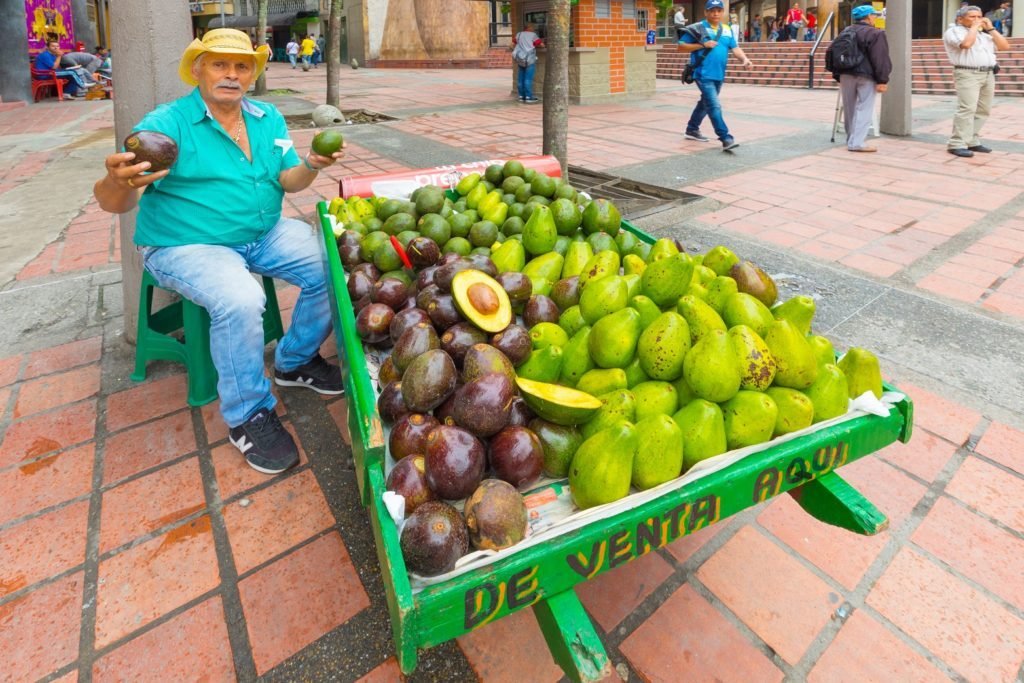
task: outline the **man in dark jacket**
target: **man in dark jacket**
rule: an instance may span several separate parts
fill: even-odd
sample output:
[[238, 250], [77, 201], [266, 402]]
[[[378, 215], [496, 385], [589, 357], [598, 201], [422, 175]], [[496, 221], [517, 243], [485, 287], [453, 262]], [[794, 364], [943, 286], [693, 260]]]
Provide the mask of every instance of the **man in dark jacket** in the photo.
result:
[[873, 117], [876, 92], [886, 92], [892, 68], [886, 35], [884, 31], [874, 27], [875, 18], [881, 14], [870, 5], [861, 5], [852, 10], [853, 25], [846, 30], [854, 31], [857, 44], [864, 56], [863, 60], [856, 66], [846, 71], [836, 71], [833, 75], [839, 81], [844, 111], [844, 124], [847, 135], [848, 150], [852, 152], [877, 152], [876, 148], [865, 144], [868, 131]]

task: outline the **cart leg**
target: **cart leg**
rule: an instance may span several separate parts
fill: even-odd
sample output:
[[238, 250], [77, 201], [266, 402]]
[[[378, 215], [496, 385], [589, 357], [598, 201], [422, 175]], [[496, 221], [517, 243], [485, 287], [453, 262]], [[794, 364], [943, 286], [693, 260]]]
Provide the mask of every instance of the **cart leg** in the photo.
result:
[[571, 589], [540, 601], [533, 608], [554, 660], [574, 683], [581, 683], [604, 680], [612, 675], [611, 663], [589, 618], [574, 591]]
[[863, 535], [874, 535], [888, 528], [889, 522], [886, 516], [860, 493], [834, 472], [831, 472], [788, 492], [806, 512], [820, 521]]

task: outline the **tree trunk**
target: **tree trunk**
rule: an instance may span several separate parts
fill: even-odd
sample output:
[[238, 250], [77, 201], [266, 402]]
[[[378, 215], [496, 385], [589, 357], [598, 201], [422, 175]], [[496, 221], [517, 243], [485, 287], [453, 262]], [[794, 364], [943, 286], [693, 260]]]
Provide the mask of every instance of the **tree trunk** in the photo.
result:
[[[266, 38], [265, 29], [267, 22], [269, 0], [258, 0], [257, 5], [257, 45], [261, 46], [266, 44]], [[266, 71], [258, 77], [255, 86], [255, 95], [265, 95], [267, 91], [266, 76]]]
[[568, 125], [568, 56], [571, 8], [569, 0], [551, 0], [547, 20], [545, 75], [543, 93], [543, 153], [555, 156], [560, 162], [563, 178], [567, 177], [568, 155], [567, 141]]
[[341, 23], [343, 8], [343, 0], [332, 0], [326, 40], [327, 82], [327, 104], [331, 105], [340, 109], [340, 83], [341, 61], [340, 55]]

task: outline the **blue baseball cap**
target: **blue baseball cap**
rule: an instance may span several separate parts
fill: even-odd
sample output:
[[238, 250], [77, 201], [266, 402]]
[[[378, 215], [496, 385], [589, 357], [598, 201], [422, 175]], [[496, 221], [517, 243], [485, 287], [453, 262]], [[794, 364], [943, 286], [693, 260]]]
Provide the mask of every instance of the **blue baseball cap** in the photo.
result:
[[878, 15], [882, 14], [871, 5], [862, 5], [852, 9], [852, 19], [859, 21], [871, 15]]
[[724, 4], [723, 0], [708, 0], [705, 6], [705, 10], [718, 9], [724, 9]]

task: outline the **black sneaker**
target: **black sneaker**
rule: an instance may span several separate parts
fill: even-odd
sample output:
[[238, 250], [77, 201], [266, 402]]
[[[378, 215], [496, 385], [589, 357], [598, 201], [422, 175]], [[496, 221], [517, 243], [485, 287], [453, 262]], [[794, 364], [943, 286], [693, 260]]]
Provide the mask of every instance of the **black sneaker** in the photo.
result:
[[685, 139], [697, 141], [702, 142], [708, 142], [711, 140], [702, 134], [698, 131], [695, 132], [687, 131], [683, 134]]
[[524, 98], [523, 102], [530, 104], [533, 104], [538, 103], [541, 101], [537, 98], [533, 97], [526, 97], [528, 98]]
[[309, 388], [321, 394], [330, 395], [336, 395], [345, 393], [339, 366], [330, 364], [318, 354], [311, 360], [293, 371], [286, 372], [275, 369], [274, 373], [276, 384], [280, 386], [292, 386]]
[[244, 455], [247, 462], [253, 469], [266, 474], [276, 474], [291, 468], [299, 462], [298, 450], [292, 436], [284, 428], [275, 412], [262, 408], [241, 425], [231, 428], [229, 432], [229, 440]]
[[730, 140], [723, 142], [723, 151], [732, 151], [740, 145], [734, 140], [730, 139]]

